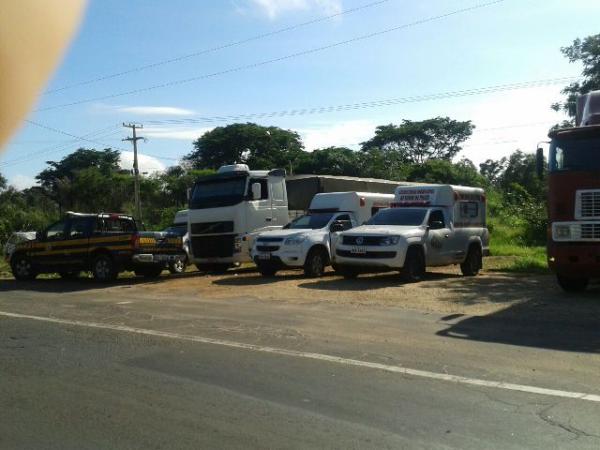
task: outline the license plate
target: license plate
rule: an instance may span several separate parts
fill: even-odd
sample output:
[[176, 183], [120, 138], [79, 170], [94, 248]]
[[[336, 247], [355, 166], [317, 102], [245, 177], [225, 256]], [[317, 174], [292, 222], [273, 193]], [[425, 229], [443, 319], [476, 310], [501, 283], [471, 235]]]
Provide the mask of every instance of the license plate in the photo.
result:
[[271, 259], [271, 254], [267, 253], [268, 254], [260, 254], [259, 253], [258, 258], [262, 260], [267, 260]]
[[354, 254], [366, 254], [367, 250], [366, 251], [366, 247], [362, 246], [355, 246], [351, 248], [351, 253]]

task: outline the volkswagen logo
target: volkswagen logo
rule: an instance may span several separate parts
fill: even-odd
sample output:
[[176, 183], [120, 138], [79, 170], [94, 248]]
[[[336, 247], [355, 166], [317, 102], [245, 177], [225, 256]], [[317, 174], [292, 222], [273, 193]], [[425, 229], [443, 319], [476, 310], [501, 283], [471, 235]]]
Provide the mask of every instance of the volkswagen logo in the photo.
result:
[[357, 237], [355, 241], [356, 244], [358, 245], [362, 245], [363, 243], [363, 237]]

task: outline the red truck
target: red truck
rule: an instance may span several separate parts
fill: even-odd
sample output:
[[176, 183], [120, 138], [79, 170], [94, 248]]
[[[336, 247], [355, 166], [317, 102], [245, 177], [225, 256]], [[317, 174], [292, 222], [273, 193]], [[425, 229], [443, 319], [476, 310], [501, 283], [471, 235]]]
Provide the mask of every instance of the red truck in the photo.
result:
[[[549, 218], [547, 252], [549, 268], [555, 272], [559, 284], [565, 291], [572, 292], [582, 291], [586, 289], [591, 278], [600, 278], [600, 90], [579, 97], [577, 105], [576, 127], [551, 131], [548, 171], [548, 214]], [[543, 149], [538, 149], [537, 158], [539, 174], [543, 167]]]

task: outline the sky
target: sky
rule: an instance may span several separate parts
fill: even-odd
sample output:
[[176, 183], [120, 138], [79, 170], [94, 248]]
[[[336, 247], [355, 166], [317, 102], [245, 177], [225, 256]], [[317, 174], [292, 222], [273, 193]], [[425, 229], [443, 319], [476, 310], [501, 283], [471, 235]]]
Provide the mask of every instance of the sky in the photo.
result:
[[[442, 116], [472, 121], [477, 128], [459, 156], [480, 162], [505, 156], [517, 149], [532, 153], [546, 137], [549, 126], [566, 118], [550, 109], [550, 104], [561, 99], [560, 89], [581, 73], [581, 66], [570, 63], [559, 51], [577, 38], [599, 33], [600, 2], [596, 0], [451, 0], [201, 0], [128, 0], [90, 0], [82, 24], [61, 65], [28, 118], [42, 127], [25, 122], [0, 157], [0, 172], [18, 189], [31, 186], [47, 160], [58, 160], [80, 147], [121, 149], [123, 168], [132, 166], [131, 143], [121, 141], [132, 131], [121, 126], [124, 121], [143, 124], [139, 146], [141, 171], [150, 173], [178, 163], [179, 159], [192, 150], [192, 141], [214, 127], [242, 120], [299, 131], [307, 151], [330, 146], [346, 146], [357, 150], [360, 143], [372, 137], [378, 125]], [[456, 92], [521, 83], [524, 87], [467, 95]]]

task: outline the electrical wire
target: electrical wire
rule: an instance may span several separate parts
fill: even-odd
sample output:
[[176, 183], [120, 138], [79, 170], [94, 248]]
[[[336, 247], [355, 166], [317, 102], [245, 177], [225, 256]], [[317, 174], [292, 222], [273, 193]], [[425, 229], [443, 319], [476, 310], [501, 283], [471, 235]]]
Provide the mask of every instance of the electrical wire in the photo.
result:
[[183, 55], [178, 57], [162, 60], [139, 66], [126, 70], [75, 83], [46, 91], [41, 95], [46, 95], [115, 78], [153, 68], [182, 61], [210, 53], [245, 44], [258, 40], [295, 30], [311, 25], [353, 13], [383, 4], [391, 0], [379, 0], [356, 7], [344, 10], [337, 13], [315, 19], [305, 22], [249, 37], [241, 40], [235, 41]]
[[452, 16], [495, 5], [503, 2], [507, 0], [496, 0], [482, 3], [456, 10], [443, 14], [429, 17], [397, 26], [365, 34], [349, 39], [322, 46], [309, 49], [278, 57], [197, 76], [189, 78], [177, 80], [107, 95], [84, 99], [62, 104], [53, 105], [37, 109], [37, 112], [48, 111], [93, 102], [111, 99], [136, 94], [192, 82], [263, 66], [315, 53], [379, 36], [404, 29], [447, 18]]

